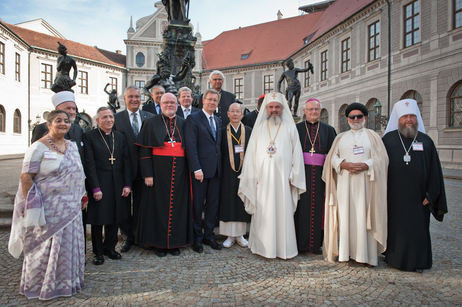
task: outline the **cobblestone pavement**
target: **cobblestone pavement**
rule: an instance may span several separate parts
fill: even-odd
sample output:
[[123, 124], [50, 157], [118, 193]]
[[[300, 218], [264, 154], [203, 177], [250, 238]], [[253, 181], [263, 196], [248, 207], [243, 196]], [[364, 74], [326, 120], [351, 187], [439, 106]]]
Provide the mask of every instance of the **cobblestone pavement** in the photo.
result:
[[206, 246], [203, 254], [196, 254], [191, 247], [183, 248], [180, 257], [169, 256], [158, 258], [153, 251], [136, 247], [124, 254], [122, 260], [114, 261], [107, 258], [103, 266], [94, 266], [92, 262], [91, 245], [87, 244], [85, 279], [86, 287], [80, 293], [69, 298], [61, 298], [46, 302], [29, 300], [18, 294], [22, 260], [15, 260], [7, 251], [9, 232], [0, 232], [0, 242], [2, 250], [0, 261], [0, 306], [169, 306], [173, 305], [190, 306], [196, 305], [213, 306], [255, 305], [280, 306], [462, 306], [462, 207], [462, 180], [446, 180], [449, 212], [442, 224], [432, 218], [431, 225], [434, 261], [433, 268], [420, 273], [404, 272], [391, 268], [380, 259], [378, 267], [369, 268], [354, 262], [333, 264], [324, 261], [320, 255], [302, 254], [291, 260], [268, 260], [252, 254], [249, 250], [235, 245], [229, 249], [215, 251]]

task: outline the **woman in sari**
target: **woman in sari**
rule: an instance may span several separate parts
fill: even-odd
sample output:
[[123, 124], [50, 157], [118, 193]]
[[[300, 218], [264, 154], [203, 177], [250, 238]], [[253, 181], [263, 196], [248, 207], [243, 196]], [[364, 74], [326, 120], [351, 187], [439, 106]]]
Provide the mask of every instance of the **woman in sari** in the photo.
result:
[[24, 259], [19, 293], [24, 295], [29, 299], [36, 298], [47, 300], [62, 296], [70, 296], [80, 291], [84, 286], [85, 247], [81, 211], [86, 205], [87, 199], [83, 196], [85, 192], [84, 185], [85, 176], [76, 144], [63, 138], [70, 128], [69, 117], [65, 111], [55, 110], [48, 115], [47, 122], [49, 130], [48, 134], [32, 144], [25, 154], [19, 185], [14, 204], [13, 220], [9, 243], [9, 252], [17, 259], [23, 251]]

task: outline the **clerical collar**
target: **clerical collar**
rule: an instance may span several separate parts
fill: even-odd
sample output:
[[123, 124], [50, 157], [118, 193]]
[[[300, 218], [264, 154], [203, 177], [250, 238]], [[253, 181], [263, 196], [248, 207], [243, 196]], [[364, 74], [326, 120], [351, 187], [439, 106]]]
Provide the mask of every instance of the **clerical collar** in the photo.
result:
[[308, 123], [312, 125], [316, 124], [317, 122], [318, 124], [318, 121], [314, 122], [314, 123], [307, 120]]
[[162, 115], [163, 117], [171, 120], [175, 118], [176, 116], [176, 114], [175, 114], [171, 117], [169, 117], [162, 113]]
[[112, 131], [112, 127], [110, 132], [106, 132], [99, 127], [98, 128], [99, 130], [106, 135], [111, 135]]

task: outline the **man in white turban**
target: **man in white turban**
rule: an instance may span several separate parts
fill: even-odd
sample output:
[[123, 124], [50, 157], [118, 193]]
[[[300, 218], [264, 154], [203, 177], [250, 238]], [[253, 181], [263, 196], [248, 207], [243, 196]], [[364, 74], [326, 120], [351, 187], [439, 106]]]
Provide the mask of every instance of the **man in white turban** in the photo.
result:
[[243, 166], [238, 193], [244, 203], [245, 209], [252, 217], [251, 221], [248, 247], [253, 253], [268, 258], [280, 258], [285, 259], [292, 258], [298, 255], [294, 222], [294, 215], [300, 195], [306, 191], [303, 154], [300, 143], [298, 133], [285, 98], [281, 93], [267, 93], [263, 102], [249, 141]]
[[422, 272], [422, 269], [429, 269], [432, 265], [432, 254], [429, 227], [431, 213], [437, 221], [442, 221], [447, 208], [444, 184], [441, 167], [436, 148], [430, 137], [426, 135], [419, 109], [415, 100], [406, 99], [398, 102], [394, 105], [383, 139], [389, 158], [388, 181], [388, 235], [386, 256], [385, 261], [391, 266], [401, 270]]

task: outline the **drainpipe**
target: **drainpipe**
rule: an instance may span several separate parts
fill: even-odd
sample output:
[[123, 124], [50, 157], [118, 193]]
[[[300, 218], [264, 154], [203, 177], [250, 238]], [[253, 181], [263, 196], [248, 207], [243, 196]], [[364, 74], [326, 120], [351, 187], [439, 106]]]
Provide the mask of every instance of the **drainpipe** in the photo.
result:
[[30, 60], [32, 48], [29, 49], [28, 58], [28, 132], [27, 136], [28, 142], [28, 147], [30, 147], [31, 135], [31, 129], [30, 129], [32, 121], [31, 119], [30, 106], [30, 77], [30, 64], [31, 66]]
[[390, 0], [387, 0], [388, 8], [388, 96], [387, 115], [388, 120], [390, 118], [390, 114], [391, 94], [391, 5]]

